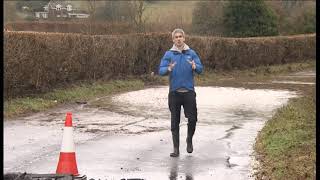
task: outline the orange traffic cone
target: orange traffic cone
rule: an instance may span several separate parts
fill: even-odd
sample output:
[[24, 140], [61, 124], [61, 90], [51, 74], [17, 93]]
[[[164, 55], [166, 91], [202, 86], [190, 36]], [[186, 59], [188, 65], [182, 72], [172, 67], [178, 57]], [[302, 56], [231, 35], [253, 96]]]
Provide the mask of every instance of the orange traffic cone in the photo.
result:
[[58, 174], [71, 174], [75, 176], [79, 176], [78, 172], [75, 153], [75, 148], [73, 140], [73, 136], [72, 119], [72, 113], [68, 112], [66, 117], [64, 131], [63, 136], [62, 143], [59, 160], [56, 172]]

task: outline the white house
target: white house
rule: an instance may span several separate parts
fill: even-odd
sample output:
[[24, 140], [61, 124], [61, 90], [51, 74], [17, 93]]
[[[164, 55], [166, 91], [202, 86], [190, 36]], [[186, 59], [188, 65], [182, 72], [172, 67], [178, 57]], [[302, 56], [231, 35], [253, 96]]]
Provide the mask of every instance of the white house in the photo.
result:
[[48, 4], [43, 7], [44, 9], [44, 11], [40, 12], [35, 12], [35, 17], [39, 19], [53, 19], [72, 18], [88, 18], [90, 15], [78, 9], [75, 9], [72, 4], [71, 1], [55, 0], [50, 0]]

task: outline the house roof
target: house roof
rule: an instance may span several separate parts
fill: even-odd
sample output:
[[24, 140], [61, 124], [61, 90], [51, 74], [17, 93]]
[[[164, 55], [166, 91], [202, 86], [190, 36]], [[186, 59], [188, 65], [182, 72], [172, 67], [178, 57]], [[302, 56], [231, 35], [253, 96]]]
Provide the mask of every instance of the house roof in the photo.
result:
[[[48, 7], [48, 9], [44, 11], [50, 11], [50, 9], [55, 9], [56, 7], [56, 5], [60, 4], [62, 8], [67, 8], [67, 5], [75, 6], [74, 5], [72, 2], [73, 1], [63, 0], [50, 0], [47, 5], [46, 4], [43, 8]], [[89, 13], [85, 10], [78, 9], [73, 7], [72, 10], [73, 13], [80, 13], [87, 14]], [[42, 9], [38, 11], [36, 12], [42, 12]]]
[[63, 7], [65, 7], [69, 4], [72, 5], [69, 1], [63, 0], [50, 0], [48, 4], [48, 7], [53, 8], [57, 7], [55, 6], [59, 4]]

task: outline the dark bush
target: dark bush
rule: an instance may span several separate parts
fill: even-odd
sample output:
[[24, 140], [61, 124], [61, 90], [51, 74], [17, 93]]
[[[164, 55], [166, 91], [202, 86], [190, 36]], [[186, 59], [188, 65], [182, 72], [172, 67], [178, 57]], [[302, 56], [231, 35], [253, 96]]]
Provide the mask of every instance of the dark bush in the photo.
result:
[[271, 36], [278, 35], [277, 22], [277, 17], [271, 8], [267, 6], [263, 0], [240, 0], [238, 1], [230, 1], [226, 7], [224, 11], [224, 23], [226, 30], [226, 35], [233, 37], [248, 37], [267, 36]]

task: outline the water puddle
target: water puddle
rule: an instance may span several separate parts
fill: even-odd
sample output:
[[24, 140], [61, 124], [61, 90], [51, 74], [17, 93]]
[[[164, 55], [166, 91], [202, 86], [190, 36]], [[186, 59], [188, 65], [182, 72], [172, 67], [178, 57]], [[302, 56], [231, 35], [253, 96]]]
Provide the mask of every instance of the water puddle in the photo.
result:
[[181, 111], [180, 158], [170, 158], [169, 154], [172, 149], [170, 126], [170, 117], [167, 100], [168, 86], [162, 86], [130, 92], [111, 97], [104, 97], [113, 104], [106, 107], [92, 107], [90, 103], [78, 105], [72, 107], [56, 109], [26, 117], [4, 122], [4, 172], [55, 173], [59, 154], [64, 122], [65, 113], [69, 111], [73, 112], [74, 134], [79, 174], [86, 174], [88, 178], [101, 179], [126, 179], [130, 178], [155, 179], [249, 179], [252, 172], [253, 154], [253, 143], [258, 132], [263, 126], [266, 120], [272, 117], [276, 109], [286, 104], [289, 98], [296, 97], [297, 93], [281, 90], [266, 90], [262, 89], [254, 90], [239, 88], [213, 87], [197, 87], [198, 122], [196, 132], [194, 136], [194, 151], [191, 155], [186, 152], [186, 128], [187, 120]]
[[301, 71], [303, 72], [299, 72], [292, 74], [292, 76], [296, 76], [307, 77], [313, 77], [317, 74], [316, 73], [315, 71]]
[[272, 83], [276, 83], [291, 84], [296, 84], [309, 85], [313, 85], [316, 83], [314, 82], [309, 82], [295, 81], [272, 81]]

